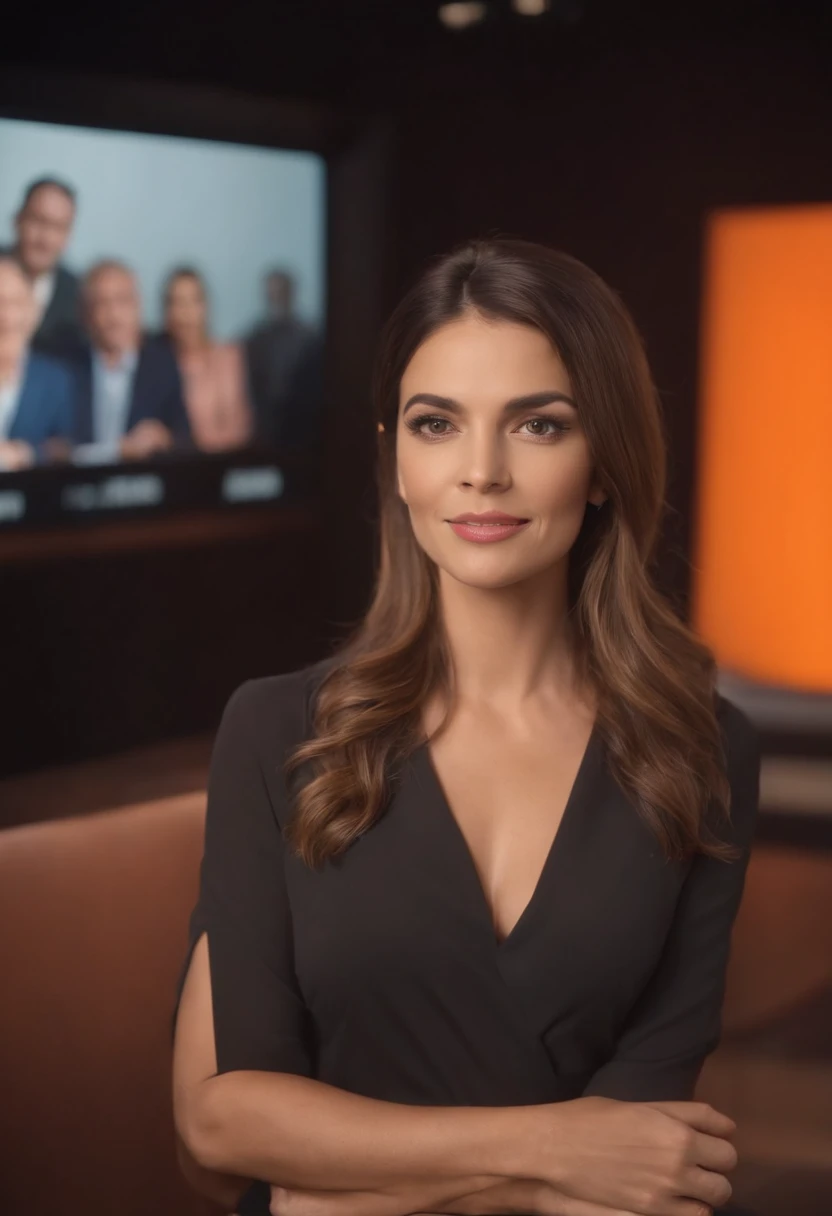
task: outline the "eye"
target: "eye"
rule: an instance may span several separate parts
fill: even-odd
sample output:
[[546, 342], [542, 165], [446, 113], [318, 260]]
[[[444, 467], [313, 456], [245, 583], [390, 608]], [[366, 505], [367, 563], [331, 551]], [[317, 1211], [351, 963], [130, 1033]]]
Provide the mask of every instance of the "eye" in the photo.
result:
[[449, 432], [446, 428], [452, 429], [450, 421], [438, 415], [420, 415], [406, 420], [406, 425], [409, 430], [427, 439], [441, 438]]
[[570, 429], [569, 425], [563, 421], [545, 416], [537, 415], [526, 420], [521, 426], [535, 428], [526, 432], [537, 439], [548, 440], [557, 440]]

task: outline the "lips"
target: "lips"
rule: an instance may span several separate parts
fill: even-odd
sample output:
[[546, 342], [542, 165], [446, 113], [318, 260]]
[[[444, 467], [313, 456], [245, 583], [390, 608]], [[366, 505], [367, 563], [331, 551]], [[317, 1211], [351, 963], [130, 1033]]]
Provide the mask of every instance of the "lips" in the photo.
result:
[[453, 524], [492, 525], [517, 525], [528, 522], [526, 518], [517, 517], [497, 512], [488, 512], [484, 513], [472, 513], [462, 514], [448, 521]]
[[503, 513], [490, 512], [481, 514], [469, 514], [456, 517], [448, 522], [455, 535], [464, 541], [481, 544], [505, 540], [516, 535], [528, 526], [529, 520], [507, 515]]

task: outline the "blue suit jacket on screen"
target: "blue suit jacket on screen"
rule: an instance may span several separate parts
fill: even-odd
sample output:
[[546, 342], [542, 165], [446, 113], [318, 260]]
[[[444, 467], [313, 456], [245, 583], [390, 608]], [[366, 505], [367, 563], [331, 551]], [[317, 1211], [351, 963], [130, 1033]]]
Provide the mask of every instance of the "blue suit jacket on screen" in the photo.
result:
[[[126, 430], [130, 430], [139, 422], [146, 419], [156, 419], [167, 427], [177, 441], [177, 446], [189, 446], [190, 432], [184, 401], [181, 378], [174, 354], [168, 342], [153, 337], [142, 344], [133, 381]], [[77, 395], [75, 419], [74, 438], [77, 443], [93, 442], [93, 355], [90, 349], [76, 362]]]
[[75, 396], [75, 383], [69, 368], [58, 361], [41, 354], [30, 353], [27, 360], [23, 384], [7, 438], [14, 440], [23, 440], [35, 446], [50, 438], [71, 439], [73, 431]]

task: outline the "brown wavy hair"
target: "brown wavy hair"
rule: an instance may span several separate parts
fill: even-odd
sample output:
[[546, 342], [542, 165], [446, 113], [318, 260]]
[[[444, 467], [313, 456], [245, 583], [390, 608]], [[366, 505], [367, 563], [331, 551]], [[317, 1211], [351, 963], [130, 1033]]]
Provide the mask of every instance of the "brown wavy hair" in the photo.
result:
[[433, 264], [397, 306], [383, 332], [374, 378], [380, 502], [380, 559], [374, 595], [365, 617], [332, 658], [316, 692], [312, 736], [291, 753], [285, 771], [293, 786], [293, 810], [285, 834], [297, 854], [312, 868], [341, 853], [382, 815], [407, 757], [424, 739], [421, 716], [427, 698], [438, 692], [447, 706], [453, 703], [453, 665], [439, 613], [437, 570], [414, 538], [407, 508], [397, 493], [396, 438], [401, 377], [415, 351], [437, 329], [467, 311], [536, 328], [548, 337], [568, 372], [599, 479], [608, 496], [601, 509], [589, 507], [569, 558], [569, 599], [578, 671], [595, 693], [599, 729], [612, 773], [650, 827], [668, 858], [681, 859], [698, 852], [725, 859], [736, 853], [710, 829], [708, 807], [728, 817], [730, 794], [717, 711], [715, 662], [711, 653], [681, 621], [651, 581], [650, 569], [664, 506], [667, 453], [658, 398], [636, 326], [616, 293], [594, 272], [571, 256], [521, 240], [493, 239], [468, 244]]

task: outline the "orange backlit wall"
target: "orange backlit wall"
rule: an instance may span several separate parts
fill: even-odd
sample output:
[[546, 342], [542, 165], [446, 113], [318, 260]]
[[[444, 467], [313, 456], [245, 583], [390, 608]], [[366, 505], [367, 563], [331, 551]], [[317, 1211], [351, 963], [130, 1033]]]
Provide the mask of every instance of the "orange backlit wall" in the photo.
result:
[[710, 218], [706, 246], [693, 609], [697, 629], [714, 650], [721, 666], [753, 679], [813, 691], [832, 691], [832, 204], [721, 211]]

